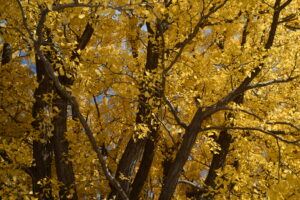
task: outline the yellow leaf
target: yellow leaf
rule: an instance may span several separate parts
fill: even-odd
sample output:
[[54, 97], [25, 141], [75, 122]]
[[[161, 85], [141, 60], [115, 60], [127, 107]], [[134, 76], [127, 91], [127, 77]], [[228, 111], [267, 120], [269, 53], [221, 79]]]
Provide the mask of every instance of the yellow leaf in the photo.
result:
[[81, 14], [77, 17], [79, 17], [79, 19], [83, 19], [85, 16], [85, 14]]

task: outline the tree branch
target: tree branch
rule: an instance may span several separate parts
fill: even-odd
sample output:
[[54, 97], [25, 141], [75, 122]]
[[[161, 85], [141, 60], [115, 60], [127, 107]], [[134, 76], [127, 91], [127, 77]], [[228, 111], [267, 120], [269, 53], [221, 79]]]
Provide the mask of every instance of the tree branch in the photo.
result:
[[[12, 164], [13, 162], [13, 160], [12, 160], [4, 149], [0, 149], [0, 157], [2, 157], [4, 161], [6, 161], [8, 164]], [[30, 167], [25, 166], [21, 165], [22, 166], [16, 167], [22, 170], [28, 174], [28, 175], [32, 177], [32, 171]]]
[[278, 83], [284, 83], [292, 81], [300, 77], [300, 76], [293, 76], [295, 77], [291, 77], [284, 79], [276, 79], [264, 82], [253, 84], [246, 87], [245, 86], [245, 90], [247, 90], [257, 88], [263, 87]]
[[173, 66], [177, 61], [181, 55], [186, 45], [192, 41], [192, 39], [196, 37], [200, 29], [204, 28], [206, 25], [208, 17], [224, 6], [228, 0], [224, 0], [220, 5], [213, 7], [210, 10], [206, 15], [202, 16], [201, 17], [197, 24], [195, 26], [193, 30], [184, 41], [180, 42], [179, 42], [173, 47], [176, 49], [180, 48], [179, 49], [179, 50], [175, 57], [172, 61], [167, 68], [164, 69], [164, 74], [168, 74], [167, 73]]
[[170, 101], [169, 101], [165, 95], [163, 95], [163, 98], [166, 103], [171, 111], [172, 115], [174, 116], [175, 120], [178, 124], [179, 125], [185, 129], [187, 128], [187, 125], [183, 122], [181, 121], [177, 114], [177, 112]]
[[191, 186], [197, 189], [201, 189], [201, 187], [200, 187], [192, 182], [191, 182], [187, 180], [178, 180], [178, 183], [186, 184]]
[[220, 127], [211, 127], [203, 128], [199, 131], [201, 132], [209, 130], [249, 130], [258, 131], [265, 134], [269, 135], [281, 141], [289, 144], [293, 144], [300, 147], [300, 139], [292, 141], [293, 140], [288, 140], [280, 137], [277, 135], [272, 132], [274, 131], [268, 130], [263, 130], [262, 128], [256, 127], [226, 127], [222, 126]]
[[252, 116], [256, 118], [260, 121], [266, 123], [264, 124], [274, 125], [278, 124], [290, 126], [299, 131], [300, 131], [300, 127], [296, 125], [293, 124], [293, 123], [281, 121], [277, 121], [273, 122], [267, 121], [255, 114], [246, 110], [240, 109], [235, 109], [227, 107], [225, 107], [220, 110], [224, 110], [239, 111], [245, 113]]

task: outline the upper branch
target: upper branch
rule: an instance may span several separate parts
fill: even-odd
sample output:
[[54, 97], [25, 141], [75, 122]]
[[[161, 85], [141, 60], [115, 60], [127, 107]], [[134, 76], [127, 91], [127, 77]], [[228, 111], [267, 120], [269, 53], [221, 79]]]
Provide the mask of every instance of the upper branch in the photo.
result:
[[260, 83], [253, 84], [246, 87], [245, 90], [253, 89], [256, 88], [263, 87], [274, 84], [279, 83], [284, 83], [289, 82], [300, 77], [300, 76], [293, 76], [295, 77], [291, 77], [284, 79], [276, 79]]
[[171, 112], [175, 119], [178, 124], [179, 125], [185, 129], [187, 128], [187, 125], [183, 122], [181, 121], [177, 114], [177, 112], [175, 108], [173, 107], [172, 103], [168, 100], [166, 96], [164, 94], [163, 98], [166, 103], [171, 111]]
[[202, 127], [201, 132], [209, 130], [249, 130], [258, 131], [271, 136], [281, 141], [289, 144], [293, 144], [300, 147], [300, 139], [292, 141], [293, 140], [288, 140], [278, 136], [273, 131], [269, 130], [265, 130], [259, 127], [226, 127], [220, 126], [222, 127], [211, 127], [203, 128]]

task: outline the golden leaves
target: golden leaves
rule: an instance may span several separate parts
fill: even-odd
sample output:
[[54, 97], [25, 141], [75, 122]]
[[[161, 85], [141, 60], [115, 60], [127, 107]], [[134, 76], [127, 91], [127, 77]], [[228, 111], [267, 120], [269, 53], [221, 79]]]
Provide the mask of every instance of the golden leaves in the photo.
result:
[[85, 14], [80, 14], [78, 17], [79, 19], [83, 19], [85, 16]]
[[[214, 7], [224, 1], [174, 1], [167, 7], [160, 0], [148, 4], [137, 1], [117, 11], [107, 7], [125, 5], [127, 1], [92, 1], [93, 7], [99, 3], [105, 7], [93, 8], [73, 7], [56, 12], [50, 11], [45, 23], [50, 35], [43, 35], [48, 41], [41, 47], [44, 53], [54, 51], [59, 58], [55, 63], [57, 75], [75, 78], [73, 86], [68, 91], [78, 99], [84, 118], [91, 127], [98, 144], [103, 144], [108, 152], [107, 161], [109, 168], [114, 172], [128, 140], [134, 134], [135, 140], [147, 138], [152, 124], [160, 124], [159, 132], [160, 136], [149, 178], [144, 189], [151, 192], [157, 197], [161, 189], [160, 183], [163, 177], [162, 164], [166, 158], [174, 159], [178, 149], [172, 147], [179, 147], [186, 130], [179, 126], [166, 102], [158, 101], [156, 96], [165, 95], [170, 101], [178, 117], [187, 124], [191, 122], [196, 109], [200, 108], [204, 112], [240, 85], [245, 78], [250, 76], [253, 69], [263, 63], [262, 71], [251, 84], [299, 75], [299, 48], [294, 42], [299, 40], [299, 32], [286, 29], [286, 23], [279, 24], [276, 34], [274, 46], [266, 52], [263, 48], [267, 39], [273, 13], [273, 9], [269, 5], [275, 1], [228, 1], [226, 5], [207, 17]], [[224, 198], [229, 191], [242, 199], [285, 198], [297, 198], [299, 184], [293, 172], [299, 170], [299, 151], [281, 142], [277, 145], [275, 139], [255, 131], [241, 130], [227, 130], [235, 138], [231, 145], [223, 167], [218, 170], [217, 184], [224, 186], [212, 191], [221, 194], [215, 198]], [[1, 23], [2, 41], [12, 43], [15, 54], [13, 56], [14, 62], [1, 67], [1, 100], [0, 121], [1, 139], [15, 138], [9, 146], [1, 144], [18, 163], [31, 164], [31, 146], [21, 142], [24, 138], [30, 145], [39, 133], [33, 133], [31, 112], [33, 101], [34, 75], [26, 70], [29, 65], [18, 55], [19, 51], [29, 51], [28, 55], [34, 55], [33, 48], [28, 48], [28, 37], [21, 22], [21, 16], [14, 2], [10, 0], [0, 5], [1, 15], [7, 22]], [[257, 127], [273, 131], [285, 130], [279, 135], [287, 139], [299, 138], [298, 130], [283, 124], [271, 125], [266, 122], [286, 121], [297, 124], [300, 119], [299, 108], [299, 79], [292, 82], [249, 90], [244, 93], [244, 102], [241, 106], [231, 102], [227, 105], [234, 116], [226, 120], [224, 110], [207, 117], [200, 126], [204, 128], [228, 126]], [[96, 156], [91, 150], [86, 137], [82, 135], [83, 129], [68, 116], [67, 133], [80, 197], [88, 198], [99, 193], [106, 195], [111, 190], [97, 163]], [[209, 132], [201, 132], [180, 177], [192, 180], [201, 186], [205, 178], [201, 173], [209, 170], [213, 155], [221, 155], [220, 145], [215, 140], [220, 136], [217, 129]], [[37, 25], [40, 11], [38, 5], [45, 5], [51, 10], [53, 1], [22, 1], [29, 23], [30, 28], [34, 31]], [[144, 70], [149, 53], [149, 37], [153, 43], [156, 36], [158, 41], [155, 53], [165, 51], [159, 57], [159, 65], [157, 70], [149, 72]], [[28, 178], [22, 173], [11, 170], [9, 176], [5, 175], [5, 181], [21, 189], [26, 193], [30, 193]], [[88, 22], [94, 27], [94, 34], [85, 49], [77, 50], [78, 40]], [[145, 115], [147, 122], [136, 123], [136, 114], [145, 103], [151, 111]], [[193, 34], [196, 24], [202, 20], [204, 24], [194, 38], [181, 51], [180, 44]], [[293, 1], [293, 5], [284, 10], [279, 19], [285, 19], [296, 11], [298, 1]], [[189, 186], [177, 187], [176, 198], [185, 200]], [[50, 128], [52, 116], [45, 113], [38, 113], [47, 126], [40, 128]], [[242, 47], [243, 33], [248, 17], [249, 21], [245, 42]], [[146, 28], [145, 22], [149, 22], [154, 34], [153, 38]], [[53, 96], [44, 96], [45, 102], [49, 103]], [[76, 53], [80, 55], [80, 59], [69, 59]], [[164, 71], [175, 60], [176, 62], [168, 72]], [[138, 57], [132, 58], [133, 48], [138, 53]], [[164, 90], [156, 93], [153, 89], [158, 86]], [[35, 63], [35, 56], [28, 56], [31, 63]], [[294, 19], [289, 25], [297, 24], [298, 19]], [[130, 179], [121, 174], [120, 180]], [[74, 3], [70, 0], [66, 0], [59, 3]], [[169, 158], [165, 151], [172, 149]], [[240, 167], [233, 167], [236, 159]], [[54, 188], [60, 184], [52, 180]], [[95, 95], [98, 105], [91, 100]], [[53, 105], [53, 111], [60, 112]], [[80, 2], [88, 4], [89, 0]], [[146, 86], [140, 83], [147, 82]]]

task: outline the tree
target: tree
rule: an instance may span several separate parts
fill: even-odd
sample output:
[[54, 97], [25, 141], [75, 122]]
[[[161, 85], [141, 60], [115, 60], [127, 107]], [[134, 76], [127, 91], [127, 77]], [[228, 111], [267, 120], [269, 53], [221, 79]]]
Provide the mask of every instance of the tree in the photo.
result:
[[83, 1], [60, 0], [46, 1], [8, 0], [0, 5], [2, 58], [1, 67], [1, 134], [0, 153], [1, 163], [0, 196], [4, 199], [131, 199], [260, 199], [296, 199], [300, 197], [299, 165], [300, 161], [299, 92], [299, 49], [297, 42], [300, 36], [299, 17], [300, 3], [295, 0], [279, 0], [243, 1], [223, 0], [181, 1], [177, 0], [153, 1]]

